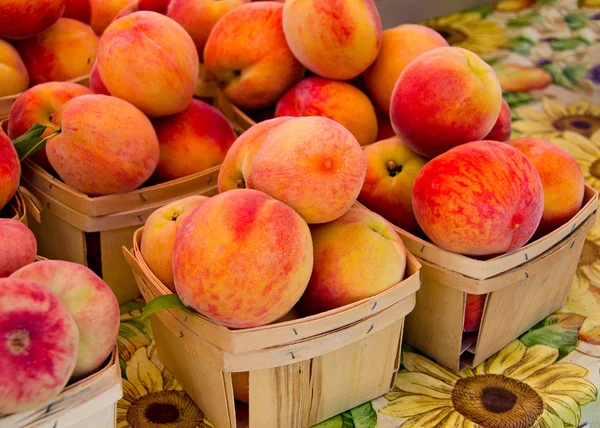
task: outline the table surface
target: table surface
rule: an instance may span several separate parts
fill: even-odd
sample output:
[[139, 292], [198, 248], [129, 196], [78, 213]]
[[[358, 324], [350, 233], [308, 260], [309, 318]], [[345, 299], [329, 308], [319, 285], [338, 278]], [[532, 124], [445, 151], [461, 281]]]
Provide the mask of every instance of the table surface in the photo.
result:
[[[403, 364], [394, 390], [384, 396], [355, 408], [319, 425], [320, 428], [473, 427], [600, 427], [600, 404], [598, 400], [600, 381], [600, 226], [596, 226], [588, 236], [566, 306], [536, 326], [475, 369], [454, 373], [443, 369], [429, 359], [407, 348], [403, 351]], [[600, 0], [505, 0], [494, 5], [426, 21], [425, 24], [440, 31], [452, 45], [464, 47], [481, 55], [495, 70], [502, 84], [505, 99], [512, 108], [513, 136], [539, 137], [550, 140], [569, 151], [580, 164], [587, 183], [600, 191]], [[122, 320], [119, 337], [120, 362], [123, 374], [124, 397], [118, 404], [118, 427], [141, 427], [155, 426], [147, 417], [162, 427], [213, 427], [158, 359], [149, 323], [137, 320], [143, 303], [134, 300], [120, 307]], [[179, 419], [174, 421], [173, 405], [179, 411]], [[457, 400], [461, 394], [469, 400]], [[479, 425], [472, 421], [486, 421]]]

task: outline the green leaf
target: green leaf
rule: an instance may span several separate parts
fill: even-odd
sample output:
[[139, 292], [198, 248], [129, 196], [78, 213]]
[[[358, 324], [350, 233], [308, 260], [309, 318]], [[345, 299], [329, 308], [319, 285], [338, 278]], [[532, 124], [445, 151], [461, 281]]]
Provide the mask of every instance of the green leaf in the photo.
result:
[[578, 332], [586, 317], [574, 314], [564, 314], [553, 314], [534, 326], [527, 332], [520, 337], [521, 342], [530, 347], [539, 344], [543, 344], [555, 348], [559, 350], [559, 359], [562, 359], [576, 348], [578, 344]]
[[550, 42], [551, 48], [556, 51], [562, 51], [575, 49], [581, 45], [586, 43], [584, 39], [578, 38], [574, 38], [572, 39], [557, 39]]
[[155, 298], [146, 305], [139, 319], [143, 320], [149, 316], [159, 311], [168, 309], [177, 308], [183, 309], [187, 311], [192, 312], [187, 306], [185, 306], [177, 294], [169, 294], [161, 296]]
[[145, 302], [141, 300], [132, 300], [130, 301], [125, 303], [120, 306], [120, 315], [126, 314], [134, 310], [143, 308], [145, 306]]
[[504, 100], [509, 104], [509, 107], [514, 108], [524, 104], [528, 104], [533, 102], [534, 98], [530, 94], [529, 92], [504, 92], [503, 95]]
[[494, 12], [494, 7], [492, 6], [480, 6], [482, 7], [477, 7], [469, 9], [465, 12], [472, 12], [479, 13], [481, 17], [481, 18], [485, 18], [490, 15]]
[[556, 0], [537, 0], [536, 3], [536, 4], [545, 5], [551, 5], [555, 4]]
[[586, 26], [589, 19], [587, 14], [583, 13], [573, 13], [565, 16], [564, 15], [564, 19], [567, 23], [569, 27], [572, 31], [578, 30]]
[[563, 72], [563, 70], [558, 65], [554, 64], [546, 64], [541, 67], [548, 72], [552, 77], [552, 82], [557, 85], [570, 89], [572, 86], [571, 82], [566, 77]]
[[530, 50], [534, 43], [528, 39], [522, 36], [518, 36], [510, 41], [508, 49], [514, 52], [518, 53], [522, 55], [529, 55]]
[[352, 416], [355, 428], [373, 428], [377, 426], [377, 414], [373, 408], [371, 401], [368, 402], [353, 408], [348, 411]]
[[312, 428], [344, 428], [343, 424], [342, 417], [341, 415], [338, 415], [334, 417], [326, 420], [318, 424], [313, 426]]
[[18, 154], [20, 162], [22, 161], [45, 146], [46, 140], [56, 135], [59, 131], [56, 132], [47, 137], [42, 138], [42, 134], [49, 128], [54, 129], [53, 127], [42, 125], [36, 122], [27, 132], [12, 141]]
[[543, 20], [540, 14], [536, 12], [533, 12], [528, 14], [508, 20], [506, 26], [512, 28], [519, 28], [531, 26], [535, 22], [539, 22]]
[[586, 77], [587, 73], [586, 67], [578, 65], [579, 66], [568, 66], [564, 68], [563, 73], [571, 82], [575, 84]]

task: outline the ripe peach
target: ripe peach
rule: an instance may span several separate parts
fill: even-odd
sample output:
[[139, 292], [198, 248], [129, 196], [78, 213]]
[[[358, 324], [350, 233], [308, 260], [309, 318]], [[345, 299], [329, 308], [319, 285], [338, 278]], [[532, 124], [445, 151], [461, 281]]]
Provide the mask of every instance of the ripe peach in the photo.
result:
[[301, 313], [305, 315], [311, 315], [343, 306], [376, 295], [403, 280], [406, 266], [406, 251], [401, 240], [386, 220], [377, 214], [366, 210], [353, 207], [346, 214], [332, 222], [312, 227], [311, 231], [314, 250], [314, 262], [313, 271], [308, 287], [298, 306]]
[[61, 133], [47, 141], [46, 150], [49, 161], [62, 180], [73, 188], [89, 195], [104, 195], [125, 192], [136, 189], [148, 179], [158, 164], [159, 148], [157, 137], [150, 121], [141, 111], [125, 101], [109, 96], [92, 94], [76, 97], [62, 106], [60, 113], [54, 115], [53, 124], [61, 128]]
[[331, 221], [343, 215], [355, 201], [363, 184], [367, 167], [366, 157], [356, 139], [348, 130], [338, 123], [330, 119], [322, 117], [303, 117], [291, 119], [271, 130], [254, 158], [251, 176], [252, 187], [268, 194], [292, 207], [309, 223], [322, 223]]
[[540, 175], [544, 191], [544, 210], [535, 237], [540, 237], [554, 230], [565, 223], [581, 209], [584, 193], [584, 179], [581, 169], [573, 156], [563, 149], [545, 140], [534, 138], [520, 138], [507, 141], [508, 144], [524, 153], [527, 158], [532, 162]]
[[490, 66], [473, 53], [465, 49], [453, 47], [440, 47], [420, 55], [405, 68], [394, 87], [390, 109], [390, 118], [396, 134], [415, 152], [429, 158], [434, 157], [457, 145], [481, 139], [490, 132], [500, 113], [502, 96], [499, 82]]
[[3, 129], [0, 128], [0, 211], [10, 201], [17, 191], [19, 187], [21, 168], [17, 152], [11, 141], [5, 133]]
[[358, 198], [360, 202], [370, 209], [381, 215], [395, 225], [414, 234], [418, 234], [420, 230], [412, 209], [412, 189], [416, 176], [428, 161], [412, 151], [397, 137], [377, 142], [364, 148], [364, 152], [367, 160], [367, 171], [364, 183]]
[[201, 100], [193, 100], [191, 104], [182, 112], [155, 120], [153, 124], [158, 138], [160, 150], [160, 159], [154, 175], [159, 181], [166, 181], [182, 177], [209, 169], [222, 163], [229, 148], [237, 137], [230, 124], [220, 111]]
[[273, 128], [291, 119], [291, 117], [279, 117], [258, 123], [250, 128], [237, 138], [227, 153], [221, 167], [218, 178], [218, 188], [220, 193], [234, 189], [251, 187], [251, 174], [254, 157], [260, 148], [264, 140]]
[[178, 200], [156, 210], [149, 216], [145, 223], [141, 241], [141, 251], [144, 259], [148, 266], [160, 281], [172, 291], [175, 292], [173, 279], [172, 256], [175, 237], [183, 222], [193, 210], [209, 199], [205, 196], [195, 195], [189, 197]]
[[[90, 89], [82, 85], [69, 82], [47, 82], [32, 87], [24, 92], [17, 98], [12, 106], [9, 114], [8, 129], [8, 135], [12, 140], [24, 134], [36, 123], [47, 126], [52, 125], [53, 114], [65, 103], [75, 97], [93, 93]], [[43, 148], [32, 155], [31, 159], [47, 170], [52, 170], [47, 158], [45, 148]], [[52, 133], [52, 129], [48, 129], [42, 135], [44, 138]]]
[[113, 19], [113, 21], [133, 13], [139, 11], [139, 4], [138, 0], [133, 0], [121, 9]]
[[14, 278], [0, 279], [0, 413], [10, 413], [36, 409], [54, 399], [63, 389], [71, 376], [77, 360], [77, 347], [79, 336], [77, 325], [59, 298], [43, 286], [32, 281]]
[[378, 128], [378, 133], [376, 141], [380, 141], [386, 139], [391, 138], [396, 136], [395, 132], [388, 117], [382, 116], [381, 114], [377, 114]]
[[90, 0], [66, 0], [66, 5], [63, 17], [76, 19], [89, 25], [91, 21], [91, 7]]
[[493, 141], [478, 141], [461, 145], [452, 149], [428, 162], [418, 174], [413, 187], [413, 208], [417, 221], [427, 236], [438, 246], [449, 251], [473, 256], [494, 255], [513, 251], [524, 245], [533, 235], [540, 221], [544, 207], [544, 191], [540, 177], [534, 166], [523, 153], [507, 144]]
[[356, 77], [368, 68], [376, 60], [382, 41], [382, 28], [379, 14], [373, 0], [348, 0], [343, 2], [335, 0], [286, 0], [283, 15], [283, 26], [286, 39], [293, 53], [305, 67], [320, 76], [336, 80], [346, 80]]
[[29, 86], [29, 74], [17, 50], [9, 43], [0, 39], [0, 97], [12, 95], [25, 91]]
[[204, 51], [204, 61], [206, 69], [223, 88], [225, 96], [237, 106], [249, 109], [258, 109], [268, 107], [276, 103], [282, 94], [302, 78], [305, 70], [292, 53], [286, 42], [282, 25], [283, 4], [276, 2], [267, 1], [245, 4], [235, 8], [220, 19], [211, 32]]
[[34, 262], [37, 252], [37, 243], [34, 235], [26, 226], [17, 220], [0, 218], [0, 253], [2, 256], [0, 259], [0, 278], [7, 277], [22, 267]]
[[173, 268], [175, 287], [182, 301], [202, 314], [227, 327], [242, 328], [258, 326], [270, 323], [282, 317], [295, 305], [305, 290], [309, 280], [313, 262], [312, 246], [309, 228], [299, 215], [289, 207], [263, 193], [248, 189], [236, 189], [218, 195], [205, 202], [190, 214], [177, 233], [173, 254]]
[[82, 265], [66, 261], [52, 260], [45, 260], [30, 264], [13, 273], [10, 278], [33, 281], [44, 286], [59, 298], [73, 318], [79, 330], [79, 340], [77, 360], [72, 376], [74, 380], [80, 379], [94, 373], [103, 364], [114, 348], [117, 340], [120, 318], [119, 307], [115, 296], [107, 284], [88, 268]]
[[245, 403], [249, 402], [249, 372], [231, 372], [232, 379], [232, 383], [234, 396], [235, 400], [237, 400]]
[[139, 6], [140, 10], [152, 11], [166, 15], [170, 0], [139, 0]]
[[157, 117], [169, 115], [181, 112], [191, 103], [196, 86], [199, 69], [198, 56], [192, 39], [180, 25], [163, 15], [153, 12], [140, 11], [126, 16], [112, 23], [103, 34], [98, 45], [97, 71], [101, 80], [111, 95], [121, 98], [131, 103], [150, 116]]
[[465, 315], [463, 327], [463, 332], [475, 332], [479, 330], [481, 323], [485, 304], [487, 295], [486, 294], [478, 295], [471, 294], [467, 294], [466, 299], [465, 311]]
[[91, 13], [90, 20], [90, 25], [97, 34], [102, 34], [111, 23], [115, 17], [131, 0], [89, 0]]
[[424, 26], [413, 24], [405, 24], [383, 31], [382, 45], [376, 60], [364, 73], [364, 82], [368, 93], [377, 108], [383, 113], [389, 115], [391, 97], [396, 81], [406, 66], [414, 59], [423, 53], [438, 47], [448, 46], [447, 41], [436, 31]]
[[60, 18], [64, 11], [66, 0], [3, 0], [0, 4], [0, 38], [13, 39], [22, 39], [34, 36], [45, 31], [49, 28]]
[[89, 79], [90, 87], [93, 92], [97, 94], [107, 95], [111, 95], [110, 93], [102, 81], [97, 68], [97, 62], [94, 62], [91, 70]]
[[302, 80], [284, 94], [276, 105], [275, 117], [284, 116], [321, 116], [330, 118], [346, 127], [355, 137], [361, 146], [374, 143], [377, 133], [377, 119], [373, 105], [367, 96], [361, 91], [349, 83], [329, 80], [319, 77], [310, 77]]
[[511, 115], [510, 108], [508, 104], [505, 100], [502, 100], [502, 106], [497, 120], [492, 129], [484, 139], [486, 140], [499, 141], [505, 141], [510, 139], [511, 133]]
[[199, 57], [202, 59], [205, 45], [212, 29], [222, 16], [236, 7], [251, 1], [249, 0], [171, 0], [168, 5], [167, 16], [179, 23], [191, 36], [197, 48]]

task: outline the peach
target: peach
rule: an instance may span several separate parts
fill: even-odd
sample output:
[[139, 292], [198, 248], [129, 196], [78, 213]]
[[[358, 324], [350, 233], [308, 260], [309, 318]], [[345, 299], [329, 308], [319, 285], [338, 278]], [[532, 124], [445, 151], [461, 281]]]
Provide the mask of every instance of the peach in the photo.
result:
[[235, 400], [237, 400], [245, 403], [249, 402], [249, 372], [231, 372], [232, 379], [232, 383], [234, 396]]
[[210, 33], [212, 29], [222, 16], [236, 7], [251, 1], [249, 0], [171, 0], [168, 5], [167, 16], [179, 23], [191, 36], [196, 46], [200, 58], [202, 59], [204, 49]]
[[463, 332], [475, 332], [479, 330], [481, 323], [487, 295], [486, 294], [478, 295], [470, 294], [466, 294], [465, 314], [463, 328]]
[[502, 106], [498, 117], [495, 124], [491, 130], [484, 139], [486, 140], [499, 141], [505, 141], [510, 139], [511, 133], [511, 115], [510, 108], [508, 104], [505, 100], [502, 100]]
[[14, 146], [2, 128], [0, 128], [0, 210], [5, 207], [15, 194], [19, 187], [21, 168], [18, 155]]
[[29, 86], [29, 74], [17, 50], [9, 43], [0, 39], [0, 97], [12, 95], [25, 91]]
[[377, 108], [383, 113], [389, 115], [391, 96], [398, 77], [409, 63], [420, 55], [435, 48], [448, 46], [447, 42], [437, 31], [421, 25], [411, 24], [405, 24], [383, 31], [381, 50], [375, 61], [364, 73], [364, 82], [368, 93]]
[[378, 133], [375, 141], [380, 141], [386, 139], [391, 138], [396, 136], [395, 132], [388, 117], [377, 114], [378, 129]]
[[285, 39], [282, 24], [283, 4], [266, 0], [262, 2], [245, 4], [234, 9], [221, 18], [213, 28], [206, 43], [204, 54], [204, 62], [206, 69], [222, 87], [227, 98], [239, 107], [249, 109], [258, 109], [268, 107], [276, 103], [283, 93], [300, 80], [304, 74], [305, 70], [292, 53]]
[[355, 201], [363, 184], [367, 167], [366, 157], [356, 139], [348, 130], [338, 123], [330, 119], [322, 117], [304, 117], [291, 119], [271, 130], [253, 159], [251, 178], [252, 187], [268, 194], [292, 207], [309, 223], [322, 223], [334, 220], [344, 214]]
[[138, 0], [133, 0], [120, 10], [114, 18], [113, 21], [116, 20], [133, 13], [139, 11], [139, 4]]
[[9, 278], [33, 281], [44, 286], [59, 298], [73, 318], [79, 331], [79, 340], [77, 360], [72, 376], [73, 380], [81, 379], [93, 373], [101, 367], [115, 347], [119, 328], [120, 316], [118, 303], [114, 294], [107, 284], [88, 268], [82, 265], [66, 261], [52, 260], [45, 260], [30, 264], [13, 273]]
[[579, 165], [572, 155], [565, 150], [545, 140], [534, 138], [519, 138], [506, 142], [511, 146], [521, 151], [533, 164], [540, 175], [544, 191], [544, 210], [535, 237], [540, 237], [554, 230], [568, 221], [580, 210], [583, 201], [584, 191], [584, 177]]
[[478, 141], [461, 145], [450, 150], [428, 162], [420, 171], [413, 186], [413, 208], [416, 219], [424, 232], [434, 243], [445, 250], [472, 256], [495, 255], [516, 250], [530, 240], [539, 224], [544, 208], [544, 191], [539, 173], [523, 153], [507, 144], [493, 141]]
[[346, 127], [354, 136], [361, 146], [373, 143], [377, 135], [377, 119], [373, 105], [367, 96], [361, 91], [349, 83], [329, 80], [319, 77], [310, 77], [302, 80], [284, 94], [276, 105], [275, 116], [293, 116], [297, 117], [308, 116], [321, 116], [330, 118]]
[[131, 0], [89, 0], [91, 13], [90, 18], [90, 25], [97, 34], [102, 34], [111, 23], [115, 17]]
[[94, 93], [98, 94], [107, 95], [111, 95], [106, 87], [102, 81], [97, 68], [97, 62], [94, 62], [90, 74], [89, 78], [90, 88]]
[[76, 19], [89, 25], [91, 21], [91, 7], [90, 0], [66, 0], [66, 5], [63, 17]]
[[141, 242], [141, 251], [144, 259], [148, 266], [160, 281], [172, 291], [175, 292], [173, 277], [172, 258], [175, 237], [183, 222], [193, 210], [206, 201], [208, 197], [197, 195], [193, 195], [168, 204], [158, 209], [151, 214], [146, 221], [144, 227]]
[[336, 80], [347, 80], [358, 76], [375, 61], [382, 43], [382, 28], [379, 14], [373, 0], [347, 0], [342, 2], [335, 0], [287, 0], [284, 7], [283, 24], [286, 39], [293, 53], [305, 67], [320, 76]]
[[452, 47], [440, 47], [424, 53], [411, 62], [403, 71], [394, 87], [390, 109], [391, 123], [397, 135], [415, 152], [425, 157], [434, 157], [457, 145], [481, 139], [490, 132], [500, 113], [502, 96], [499, 82], [490, 66], [473, 53], [465, 49]]
[[125, 192], [136, 189], [148, 179], [155, 169], [159, 159], [159, 147], [156, 134], [149, 119], [139, 110], [125, 101], [109, 96], [92, 94], [76, 97], [62, 106], [60, 113], [54, 115], [53, 124], [61, 129], [61, 133], [49, 140], [46, 145], [46, 152], [51, 165], [65, 183], [77, 190], [92, 196], [103, 195]]
[[233, 189], [250, 187], [252, 167], [254, 157], [260, 148], [264, 140], [273, 128], [291, 119], [291, 117], [279, 117], [258, 123], [250, 128], [237, 138], [227, 153], [220, 169], [218, 179], [218, 188], [220, 193]]
[[88, 25], [76, 20], [68, 18], [61, 18], [47, 31], [32, 38], [21, 41], [17, 47], [29, 72], [32, 84], [37, 84], [52, 81], [65, 81], [88, 75], [95, 59], [98, 43], [98, 37]]
[[157, 117], [169, 115], [181, 112], [190, 104], [195, 90], [199, 71], [198, 55], [192, 40], [185, 30], [177, 23], [163, 15], [153, 12], [140, 11], [126, 16], [113, 22], [106, 30], [100, 39], [96, 67], [101, 80], [110, 94], [128, 101], [150, 116]]
[[45, 31], [53, 25], [62, 15], [64, 11], [66, 0], [4, 0], [0, 2], [0, 38], [13, 39], [22, 39], [34, 36]]
[[0, 280], [0, 413], [10, 413], [36, 409], [57, 397], [67, 383], [76, 365], [79, 335], [77, 325], [59, 298], [43, 286], [32, 281], [13, 278]]
[[[55, 112], [65, 103], [75, 97], [93, 93], [90, 89], [86, 87], [75, 83], [67, 82], [48, 82], [34, 86], [21, 94], [15, 101], [11, 108], [9, 115], [8, 128], [8, 135], [12, 140], [24, 134], [36, 123], [47, 126], [52, 125], [52, 119]], [[45, 148], [43, 148], [32, 155], [31, 159], [47, 170], [52, 170], [47, 158]], [[48, 127], [41, 137], [46, 137], [54, 131]]]
[[0, 278], [7, 277], [22, 267], [34, 262], [37, 252], [37, 243], [34, 235], [24, 224], [16, 220], [0, 218], [0, 253], [2, 257], [0, 260]]
[[166, 15], [170, 0], [139, 0], [139, 6], [140, 10], [152, 11]]
[[395, 225], [414, 234], [418, 234], [420, 230], [412, 209], [412, 190], [416, 176], [426, 163], [426, 159], [416, 154], [397, 137], [393, 137], [375, 143], [364, 148], [364, 152], [367, 160], [367, 171], [362, 189], [358, 197], [359, 202], [382, 216]]
[[346, 214], [332, 222], [311, 227], [314, 252], [314, 261], [313, 272], [306, 291], [299, 303], [299, 310], [304, 315], [311, 315], [340, 307], [378, 294], [403, 280], [406, 266], [406, 250], [401, 240], [386, 220], [377, 214], [366, 210], [353, 207]]
[[158, 138], [160, 150], [160, 159], [154, 175], [160, 181], [166, 181], [182, 177], [206, 170], [222, 163], [229, 148], [237, 137], [230, 124], [220, 111], [201, 100], [193, 100], [191, 104], [182, 112], [155, 120], [153, 124]]
[[299, 215], [289, 207], [263, 193], [248, 189], [236, 189], [218, 195], [205, 202], [190, 214], [177, 233], [173, 253], [173, 268], [175, 288], [183, 303], [211, 319], [227, 327], [242, 328], [264, 325], [277, 320], [291, 310], [306, 289], [313, 265], [312, 245], [309, 228]]

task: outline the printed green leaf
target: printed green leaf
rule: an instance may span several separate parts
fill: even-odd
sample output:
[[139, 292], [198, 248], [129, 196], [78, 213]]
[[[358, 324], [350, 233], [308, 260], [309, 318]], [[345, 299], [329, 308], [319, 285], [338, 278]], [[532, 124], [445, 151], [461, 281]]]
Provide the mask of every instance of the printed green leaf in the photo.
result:
[[531, 26], [535, 22], [539, 22], [543, 20], [540, 14], [536, 12], [533, 12], [528, 14], [508, 20], [506, 26], [512, 28], [519, 28]]
[[346, 428], [343, 426], [342, 415], [338, 415], [334, 417], [326, 420], [318, 424], [313, 426], [312, 428]]
[[575, 38], [571, 39], [557, 39], [550, 42], [550, 45], [553, 50], [558, 51], [572, 50], [575, 49], [581, 45], [586, 43], [586, 41], [580, 38]]
[[355, 428], [373, 428], [377, 426], [377, 413], [373, 408], [371, 402], [368, 402], [349, 410], [348, 412], [352, 416]]
[[526, 38], [522, 36], [518, 36], [510, 41], [509, 46], [508, 44], [508, 49], [514, 52], [518, 53], [522, 55], [529, 55], [531, 47], [533, 46], [533, 42]]
[[559, 359], [562, 359], [576, 348], [578, 344], [578, 332], [586, 317], [574, 314], [564, 314], [553, 314], [534, 326], [527, 332], [520, 337], [521, 342], [530, 347], [539, 344], [543, 344], [555, 348], [559, 350]]
[[469, 9], [465, 12], [472, 12], [479, 13], [481, 17], [481, 18], [485, 18], [490, 15], [494, 12], [494, 7], [492, 6], [480, 6], [482, 7], [477, 7]]
[[145, 306], [145, 302], [140, 300], [133, 300], [128, 302], [121, 305], [120, 308], [120, 315], [128, 314], [130, 312], [137, 309], [141, 309]]
[[191, 312], [188, 307], [184, 305], [177, 294], [170, 294], [161, 296], [155, 298], [146, 305], [139, 319], [143, 320], [149, 316], [159, 311], [168, 309], [177, 308], [183, 309]]
[[542, 5], [551, 5], [556, 3], [556, 0], [536, 0], [536, 3]]
[[571, 82], [575, 84], [586, 77], [587, 73], [586, 67], [578, 65], [579, 66], [568, 66], [564, 68], [563, 73]]
[[586, 26], [589, 19], [587, 14], [583, 13], [573, 13], [565, 16], [564, 18], [567, 23], [569, 27], [572, 31], [578, 30]]
[[546, 64], [541, 67], [548, 72], [552, 77], [552, 82], [557, 85], [567, 88], [571, 88], [572, 86], [571, 82], [567, 78], [564, 74], [562, 69], [558, 65], [554, 64]]
[[511, 108], [517, 107], [521, 105], [532, 103], [534, 99], [529, 92], [504, 92], [503, 95], [504, 100], [508, 103]]

